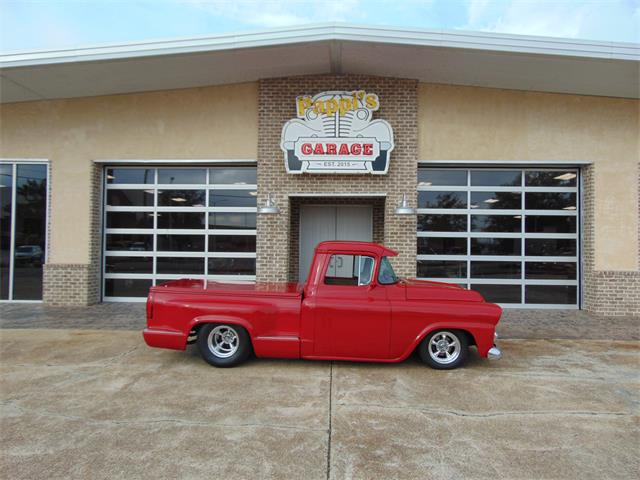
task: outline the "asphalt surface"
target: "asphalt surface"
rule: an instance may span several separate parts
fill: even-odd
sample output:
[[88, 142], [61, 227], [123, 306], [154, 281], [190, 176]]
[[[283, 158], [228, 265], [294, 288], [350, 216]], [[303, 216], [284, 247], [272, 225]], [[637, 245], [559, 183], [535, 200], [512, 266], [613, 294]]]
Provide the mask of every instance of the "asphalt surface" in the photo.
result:
[[569, 479], [638, 478], [640, 470], [640, 351], [638, 341], [604, 340], [503, 340], [504, 359], [492, 363], [473, 355], [466, 368], [445, 372], [432, 370], [413, 359], [394, 365], [333, 362], [254, 360], [234, 369], [214, 369], [203, 362], [191, 346], [186, 353], [146, 348], [138, 332], [65, 329], [0, 329], [0, 478], [14, 479], [61, 478], [194, 478], [411, 479], [473, 478], [478, 479]]

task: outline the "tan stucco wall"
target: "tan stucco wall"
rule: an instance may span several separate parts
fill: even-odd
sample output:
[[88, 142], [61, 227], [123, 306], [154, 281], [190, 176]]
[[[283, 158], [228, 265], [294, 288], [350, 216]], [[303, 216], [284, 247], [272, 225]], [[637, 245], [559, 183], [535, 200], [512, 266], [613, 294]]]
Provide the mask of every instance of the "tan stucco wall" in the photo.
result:
[[599, 270], [638, 270], [638, 173], [640, 158], [640, 104], [638, 100], [503, 90], [484, 88], [421, 84], [419, 88], [419, 159], [425, 160], [581, 161], [592, 161], [595, 165], [595, 268]]
[[0, 158], [42, 158], [51, 160], [51, 196], [50, 263], [88, 263], [90, 258], [90, 191], [94, 159], [257, 159], [257, 84], [249, 83], [204, 88], [136, 94], [10, 104], [0, 106]]
[[[150, 93], [0, 105], [0, 158], [47, 158], [52, 163], [52, 186], [50, 263], [89, 263], [91, 173], [94, 159], [176, 159], [221, 158], [252, 159], [257, 158], [258, 84], [243, 84]], [[418, 113], [419, 119], [418, 158], [422, 160], [524, 160], [591, 161], [595, 163], [596, 204], [595, 267], [602, 270], [638, 270], [638, 171], [640, 159], [640, 103], [636, 100], [512, 91], [483, 88], [420, 84], [418, 92]]]

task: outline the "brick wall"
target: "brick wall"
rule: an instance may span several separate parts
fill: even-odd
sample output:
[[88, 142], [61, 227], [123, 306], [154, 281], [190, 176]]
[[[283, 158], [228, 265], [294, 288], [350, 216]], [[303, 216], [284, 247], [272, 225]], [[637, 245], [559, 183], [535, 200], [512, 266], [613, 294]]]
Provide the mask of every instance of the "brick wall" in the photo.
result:
[[56, 306], [82, 306], [96, 303], [97, 299], [97, 292], [93, 287], [98, 285], [94, 278], [99, 274], [98, 267], [86, 264], [47, 264], [44, 266], [43, 279], [43, 300], [45, 304]]
[[[319, 76], [303, 76], [261, 80], [259, 87], [258, 157], [258, 203], [263, 205], [270, 192], [281, 211], [279, 215], [259, 215], [257, 226], [257, 280], [262, 281], [284, 281], [291, 277], [291, 272], [297, 272], [297, 250], [290, 237], [299, 214], [294, 212], [288, 195], [304, 193], [323, 194], [330, 199], [334, 193], [386, 194], [382, 239], [384, 244], [398, 251], [400, 255], [393, 261], [397, 272], [404, 276], [416, 276], [416, 216], [398, 216], [393, 212], [403, 194], [407, 194], [410, 204], [416, 205], [417, 154], [417, 81], [412, 80], [354, 75], [323, 75]], [[378, 94], [381, 108], [374, 115], [389, 122], [394, 132], [395, 147], [392, 153], [387, 175], [287, 174], [280, 144], [281, 131], [285, 122], [296, 116], [295, 97], [305, 94], [313, 95], [322, 91], [337, 90], [351, 91], [359, 89]], [[374, 219], [374, 228], [382, 228], [376, 225], [381, 215]]]
[[[596, 314], [613, 316], [634, 315], [640, 315], [640, 271], [609, 271], [595, 270], [595, 224], [597, 220], [595, 216], [595, 197], [597, 193], [595, 188], [594, 175], [597, 166], [591, 165], [582, 169], [583, 202], [582, 207], [582, 255], [583, 277], [583, 308]], [[640, 177], [638, 185], [640, 190]]]

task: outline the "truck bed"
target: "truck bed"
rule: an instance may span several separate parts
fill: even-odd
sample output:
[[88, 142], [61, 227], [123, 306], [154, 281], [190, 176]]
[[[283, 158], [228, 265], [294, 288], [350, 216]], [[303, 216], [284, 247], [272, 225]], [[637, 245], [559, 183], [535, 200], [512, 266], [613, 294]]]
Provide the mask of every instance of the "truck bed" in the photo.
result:
[[152, 287], [151, 292], [188, 292], [191, 294], [203, 293], [209, 295], [225, 295], [259, 297], [275, 297], [298, 298], [302, 296], [302, 285], [297, 283], [277, 282], [253, 282], [242, 283], [210, 281], [193, 279], [181, 279], [171, 281]]

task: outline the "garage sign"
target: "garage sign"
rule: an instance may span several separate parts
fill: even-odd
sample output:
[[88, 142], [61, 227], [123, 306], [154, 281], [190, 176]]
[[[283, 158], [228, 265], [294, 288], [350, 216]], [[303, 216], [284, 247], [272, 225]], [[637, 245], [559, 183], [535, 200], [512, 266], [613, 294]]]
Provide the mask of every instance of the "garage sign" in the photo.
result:
[[383, 119], [373, 119], [373, 113], [379, 109], [379, 97], [375, 94], [360, 90], [351, 92], [345, 91], [330, 91], [311, 96], [305, 95], [297, 97], [296, 102], [297, 117], [288, 121], [282, 129], [281, 143], [287, 172], [292, 174], [311, 173], [327, 173], [386, 174], [388, 170], [390, 154], [394, 147], [392, 127]]

